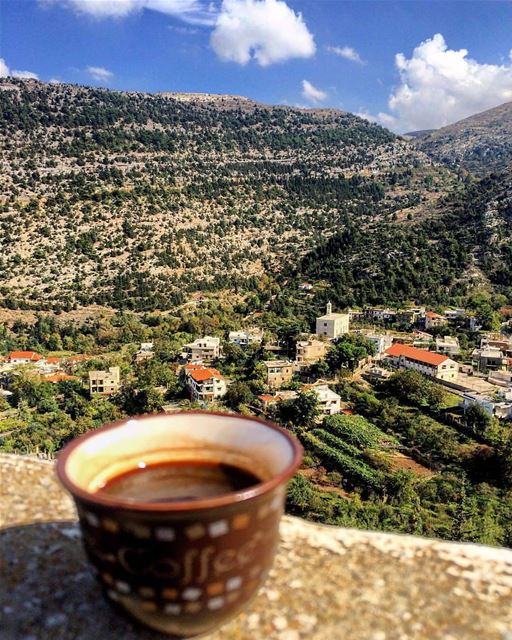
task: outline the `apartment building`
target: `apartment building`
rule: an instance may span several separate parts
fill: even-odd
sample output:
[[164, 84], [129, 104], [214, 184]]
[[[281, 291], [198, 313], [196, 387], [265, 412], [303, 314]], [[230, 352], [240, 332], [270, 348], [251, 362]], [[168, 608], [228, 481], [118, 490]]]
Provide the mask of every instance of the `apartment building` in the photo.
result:
[[202, 338], [198, 338], [193, 342], [185, 345], [184, 348], [187, 357], [192, 360], [205, 360], [207, 361], [216, 359], [220, 357], [221, 352], [220, 337], [205, 336]]
[[393, 365], [401, 369], [411, 369], [430, 377], [448, 381], [455, 380], [458, 374], [458, 363], [452, 360], [448, 356], [401, 344], [395, 344], [385, 351], [385, 357], [389, 359]]
[[200, 365], [193, 365], [191, 364], [184, 367], [186, 385], [192, 400], [207, 403], [223, 397], [227, 391], [227, 384], [225, 378], [217, 369]]
[[121, 386], [120, 381], [120, 367], [111, 367], [106, 371], [101, 370], [93, 371], [89, 371], [89, 391], [91, 395], [100, 395], [109, 396], [119, 391]]

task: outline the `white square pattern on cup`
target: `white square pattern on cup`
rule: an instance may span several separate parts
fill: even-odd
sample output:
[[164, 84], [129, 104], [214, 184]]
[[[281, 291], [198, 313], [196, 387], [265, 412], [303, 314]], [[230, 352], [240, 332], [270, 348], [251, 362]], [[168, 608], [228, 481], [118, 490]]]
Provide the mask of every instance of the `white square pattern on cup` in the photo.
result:
[[208, 608], [211, 610], [216, 610], [222, 608], [225, 602], [224, 598], [221, 596], [210, 599], [208, 602]]
[[229, 530], [229, 526], [227, 520], [219, 520], [208, 525], [208, 530], [211, 537], [218, 537], [226, 534]]
[[172, 615], [178, 615], [180, 614], [182, 609], [181, 605], [171, 603], [166, 605], [164, 609], [165, 613]]
[[236, 576], [231, 578], [227, 580], [226, 585], [226, 590], [228, 591], [232, 591], [240, 588], [240, 587], [242, 583], [242, 579], [240, 576]]
[[191, 601], [195, 601], [199, 599], [202, 593], [201, 589], [191, 587], [184, 590], [182, 596], [184, 600]]
[[175, 538], [175, 530], [170, 527], [157, 527], [155, 530], [155, 536], [157, 540], [164, 541], [173, 541]]

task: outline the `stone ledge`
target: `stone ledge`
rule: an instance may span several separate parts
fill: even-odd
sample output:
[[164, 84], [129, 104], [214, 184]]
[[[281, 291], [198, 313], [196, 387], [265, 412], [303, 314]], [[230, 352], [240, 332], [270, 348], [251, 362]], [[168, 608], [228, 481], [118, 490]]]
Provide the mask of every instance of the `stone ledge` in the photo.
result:
[[[247, 611], [217, 632], [209, 636], [210, 640], [378, 640], [488, 639], [512, 640], [512, 551], [473, 545], [459, 545], [433, 540], [320, 526], [286, 516], [281, 526], [282, 542], [275, 566], [267, 583]], [[0, 637], [5, 640], [89, 640], [92, 636], [102, 640], [145, 640], [163, 638], [159, 634], [140, 628], [120, 615], [103, 599], [82, 553], [73, 505], [57, 484], [51, 463], [23, 457], [0, 455], [0, 575]]]

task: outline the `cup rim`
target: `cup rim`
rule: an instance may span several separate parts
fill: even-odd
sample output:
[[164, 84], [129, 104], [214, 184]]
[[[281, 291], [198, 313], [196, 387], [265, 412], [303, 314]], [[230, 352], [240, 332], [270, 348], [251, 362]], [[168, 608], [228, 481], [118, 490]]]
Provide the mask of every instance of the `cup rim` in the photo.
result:
[[[74, 497], [96, 505], [128, 511], [163, 513], [201, 510], [234, 504], [260, 496], [271, 491], [292, 477], [302, 462], [303, 448], [299, 441], [292, 433], [272, 422], [255, 416], [247, 416], [219, 411], [191, 410], [183, 410], [171, 414], [161, 413], [148, 415], [130, 416], [90, 431], [70, 441], [58, 454], [56, 465], [56, 472], [59, 480], [66, 490]], [[74, 483], [69, 477], [66, 470], [66, 463], [71, 454], [87, 440], [98, 434], [118, 427], [132, 420], [149, 421], [156, 418], [169, 417], [182, 414], [195, 415], [213, 415], [233, 419], [251, 420], [281, 433], [288, 442], [292, 450], [292, 461], [283, 471], [266, 481], [260, 482], [244, 490], [230, 492], [216, 496], [194, 500], [186, 500], [167, 503], [135, 502], [91, 492], [83, 489]]]

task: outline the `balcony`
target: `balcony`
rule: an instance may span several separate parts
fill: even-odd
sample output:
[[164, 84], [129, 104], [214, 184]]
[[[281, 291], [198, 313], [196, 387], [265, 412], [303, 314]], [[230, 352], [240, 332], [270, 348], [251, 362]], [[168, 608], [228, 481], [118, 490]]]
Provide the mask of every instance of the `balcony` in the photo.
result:
[[[248, 610], [217, 632], [209, 636], [210, 640], [509, 640], [512, 636], [512, 551], [466, 544], [462, 545], [418, 538], [319, 526], [286, 516], [281, 524], [282, 544], [270, 578]], [[156, 640], [163, 637], [141, 629], [120, 615], [103, 600], [83, 556], [72, 503], [55, 482], [52, 462], [0, 454], [0, 483], [3, 495], [0, 512], [1, 581], [0, 586], [1, 638], [7, 640], [49, 640], [59, 639], [88, 640], [92, 637], [104, 640]]]

